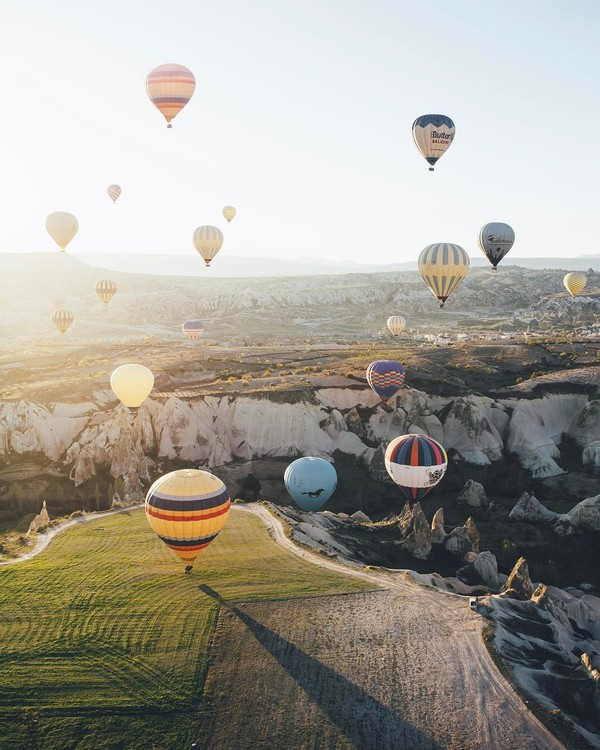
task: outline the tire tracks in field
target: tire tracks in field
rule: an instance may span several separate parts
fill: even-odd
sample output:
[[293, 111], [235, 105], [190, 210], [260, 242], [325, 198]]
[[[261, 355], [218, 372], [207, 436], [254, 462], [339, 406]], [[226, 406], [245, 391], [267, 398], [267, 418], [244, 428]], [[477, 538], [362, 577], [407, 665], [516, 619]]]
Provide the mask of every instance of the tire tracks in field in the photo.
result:
[[[423, 670], [422, 658], [425, 650], [435, 665], [435, 673], [428, 672], [428, 680], [435, 680], [438, 685], [433, 703], [428, 706], [432, 723], [446, 724], [458, 748], [468, 735], [477, 737], [476, 743], [468, 746], [484, 750], [565, 750], [563, 746], [527, 708], [508, 682], [497, 669], [482, 639], [483, 619], [467, 607], [465, 597], [423, 586], [412, 580], [407, 572], [371, 572], [326, 558], [299, 546], [286, 536], [282, 523], [263, 506], [252, 504], [247, 506], [237, 505], [235, 509], [258, 516], [266, 526], [274, 540], [294, 555], [323, 568], [359, 579], [395, 593], [403, 610], [409, 608], [415, 610], [415, 631], [406, 631], [407, 648], [414, 657], [414, 673], [417, 677]], [[457, 682], [465, 686], [460, 697], [454, 694]], [[514, 744], [518, 736], [521, 744]]]

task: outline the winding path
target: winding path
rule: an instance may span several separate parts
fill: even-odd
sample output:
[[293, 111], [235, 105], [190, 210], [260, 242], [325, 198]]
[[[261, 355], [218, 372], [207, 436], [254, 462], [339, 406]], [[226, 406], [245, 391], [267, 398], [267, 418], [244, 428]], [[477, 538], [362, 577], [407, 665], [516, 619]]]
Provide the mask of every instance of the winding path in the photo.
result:
[[413, 581], [407, 573], [369, 572], [325, 558], [297, 545], [286, 536], [282, 525], [263, 505], [237, 506], [241, 511], [254, 513], [264, 522], [275, 540], [291, 553], [319, 566], [372, 583], [383, 589], [393, 593], [399, 616], [406, 626], [402, 631], [407, 683], [411, 683], [416, 696], [420, 690], [430, 690], [427, 724], [444, 726], [452, 738], [445, 746], [486, 750], [564, 750], [563, 746], [533, 715], [495, 666], [482, 639], [483, 619], [468, 607], [464, 597], [423, 586]]

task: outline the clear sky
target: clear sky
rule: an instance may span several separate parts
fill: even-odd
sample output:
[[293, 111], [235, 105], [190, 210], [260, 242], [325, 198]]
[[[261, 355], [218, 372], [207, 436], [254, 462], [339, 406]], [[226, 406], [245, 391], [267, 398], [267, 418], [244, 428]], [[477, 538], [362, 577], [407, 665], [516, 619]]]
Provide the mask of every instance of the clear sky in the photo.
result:
[[[475, 255], [479, 226], [489, 221], [506, 221], [517, 231], [513, 256], [573, 256], [600, 252], [596, 237], [600, 168], [600, 3], [595, 0], [411, 0], [102, 0], [0, 0], [0, 47], [4, 113], [0, 132], [2, 221], [0, 251], [55, 251], [43, 225], [48, 212], [68, 210], [79, 218], [80, 230], [68, 249], [76, 252], [193, 253], [192, 230], [205, 223], [223, 227], [226, 237], [222, 253], [250, 256], [316, 257], [385, 263], [415, 260], [423, 247], [434, 242], [456, 242]], [[167, 61], [187, 65], [197, 77], [197, 92], [169, 129], [146, 96], [145, 79], [150, 69]], [[411, 140], [411, 125], [416, 116], [430, 112], [448, 114], [456, 124], [456, 139], [432, 174]], [[104, 191], [114, 181], [122, 186], [123, 194], [114, 207]], [[221, 217], [221, 207], [234, 204], [239, 213], [229, 228]]]

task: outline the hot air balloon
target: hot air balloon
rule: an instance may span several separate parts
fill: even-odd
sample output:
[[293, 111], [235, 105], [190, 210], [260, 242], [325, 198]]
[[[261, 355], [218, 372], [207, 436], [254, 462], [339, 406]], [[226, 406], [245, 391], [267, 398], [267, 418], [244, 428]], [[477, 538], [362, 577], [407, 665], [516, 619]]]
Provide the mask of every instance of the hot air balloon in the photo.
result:
[[126, 406], [133, 409], [138, 408], [149, 395], [152, 390], [154, 383], [154, 376], [150, 369], [140, 364], [126, 364], [116, 368], [112, 373], [110, 379], [110, 386], [117, 398]]
[[193, 235], [193, 242], [196, 249], [203, 258], [207, 267], [209, 267], [211, 261], [219, 251], [223, 243], [223, 234], [217, 227], [211, 226], [201, 226], [196, 229]]
[[573, 272], [566, 274], [563, 280], [563, 284], [571, 296], [574, 297], [581, 293], [586, 286], [587, 278], [585, 274], [580, 272]]
[[72, 312], [66, 309], [56, 309], [52, 314], [52, 321], [62, 335], [65, 333], [71, 325], [74, 319]]
[[284, 481], [287, 491], [295, 502], [305, 511], [317, 511], [324, 505], [336, 489], [337, 481], [337, 474], [332, 464], [322, 458], [314, 457], [303, 457], [292, 462], [286, 469], [284, 476]]
[[225, 219], [226, 219], [228, 223], [235, 217], [236, 213], [236, 209], [232, 206], [225, 206], [223, 209], [223, 215]]
[[371, 388], [381, 399], [385, 403], [393, 396], [394, 396], [403, 384], [405, 379], [405, 369], [403, 365], [393, 360], [379, 360], [373, 362], [367, 367], [366, 374], [366, 378], [368, 383]]
[[193, 320], [188, 320], [182, 324], [182, 330], [188, 339], [193, 340], [200, 338], [202, 334], [204, 329], [204, 323], [200, 320], [195, 319]]
[[387, 321], [387, 326], [393, 336], [397, 336], [404, 331], [406, 324], [404, 317], [396, 315], [389, 317]]
[[120, 186], [116, 184], [112, 184], [107, 187], [107, 193], [112, 200], [114, 204], [116, 201], [119, 197], [122, 191]]
[[55, 212], [48, 215], [46, 219], [46, 228], [50, 236], [57, 244], [61, 251], [65, 251], [67, 246], [77, 233], [79, 226], [77, 218], [73, 215], [67, 212]]
[[385, 455], [385, 466], [390, 477], [399, 487], [408, 500], [413, 502], [420, 501], [441, 480], [445, 473], [448, 461], [445, 449], [436, 441], [425, 435], [408, 434], [396, 438], [389, 443]]
[[478, 239], [481, 250], [491, 263], [494, 270], [497, 270], [497, 265], [513, 246], [515, 239], [515, 234], [513, 229], [507, 224], [500, 222], [492, 222], [483, 226], [479, 233]]
[[448, 116], [437, 114], [429, 114], [418, 117], [414, 122], [412, 128], [413, 139], [418, 149], [430, 165], [429, 171], [434, 171], [434, 166], [438, 160], [452, 144], [455, 133], [455, 127], [453, 122]]
[[189, 573], [197, 556], [218, 534], [227, 522], [230, 506], [230, 499], [224, 483], [214, 475], [209, 472], [197, 469], [185, 469], [174, 471], [164, 475], [154, 482], [147, 494], [145, 502], [146, 517], [150, 525], [164, 543], [186, 563], [185, 572]]
[[439, 307], [443, 307], [446, 300], [451, 293], [467, 275], [470, 263], [468, 254], [462, 247], [448, 243], [437, 243], [428, 246], [420, 254], [418, 262], [419, 273], [426, 284], [441, 303]]
[[195, 90], [195, 77], [189, 69], [181, 65], [175, 64], [163, 64], [153, 69], [148, 75], [146, 81], [146, 89], [149, 97], [155, 106], [166, 119], [168, 128], [172, 128], [171, 121], [190, 100]]
[[95, 292], [103, 303], [107, 305], [117, 292], [117, 287], [116, 283], [108, 279], [101, 279], [95, 285]]

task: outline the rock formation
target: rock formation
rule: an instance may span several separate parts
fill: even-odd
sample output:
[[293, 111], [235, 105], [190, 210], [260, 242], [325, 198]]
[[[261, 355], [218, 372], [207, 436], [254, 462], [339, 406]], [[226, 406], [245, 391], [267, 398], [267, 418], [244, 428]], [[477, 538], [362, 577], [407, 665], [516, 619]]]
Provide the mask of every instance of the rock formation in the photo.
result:
[[402, 541], [402, 548], [418, 559], [427, 559], [431, 551], [431, 532], [429, 524], [422, 510], [420, 503], [416, 502], [411, 508], [410, 503], [406, 503], [398, 519], [397, 523]]
[[557, 518], [557, 514], [551, 511], [538, 501], [535, 495], [523, 492], [521, 496], [509, 514], [509, 518], [516, 520], [539, 521], [549, 521]]
[[458, 495], [458, 501], [459, 505], [465, 505], [476, 508], [487, 508], [489, 504], [483, 485], [469, 478]]
[[600, 531], [600, 494], [586, 499], [579, 503], [566, 514], [559, 516], [555, 524], [554, 529], [558, 534], [565, 535], [594, 531]]
[[439, 508], [435, 513], [432, 520], [431, 529], [431, 540], [432, 544], [439, 544], [443, 543], [447, 535], [444, 526], [444, 517], [443, 508]]
[[530, 599], [534, 590], [530, 577], [527, 563], [525, 558], [521, 557], [516, 562], [503, 588], [502, 595], [508, 598], [518, 599], [524, 601]]
[[480, 537], [479, 532], [472, 517], [468, 517], [464, 525], [465, 531], [468, 537], [471, 542], [473, 552], [479, 553], [480, 543]]
[[34, 517], [31, 522], [27, 534], [28, 536], [35, 533], [40, 529], [47, 527], [50, 522], [50, 518], [47, 509], [46, 505], [46, 501], [44, 500], [39, 514]]
[[600, 475], [600, 440], [596, 440], [588, 444], [584, 449], [582, 455], [582, 462], [585, 467], [596, 475]]
[[482, 582], [494, 592], [498, 592], [502, 585], [498, 574], [498, 567], [496, 557], [489, 551], [485, 551], [478, 554], [473, 564], [474, 568]]
[[463, 561], [469, 553], [473, 551], [472, 542], [465, 529], [463, 526], [454, 528], [446, 538], [444, 542], [444, 549]]

